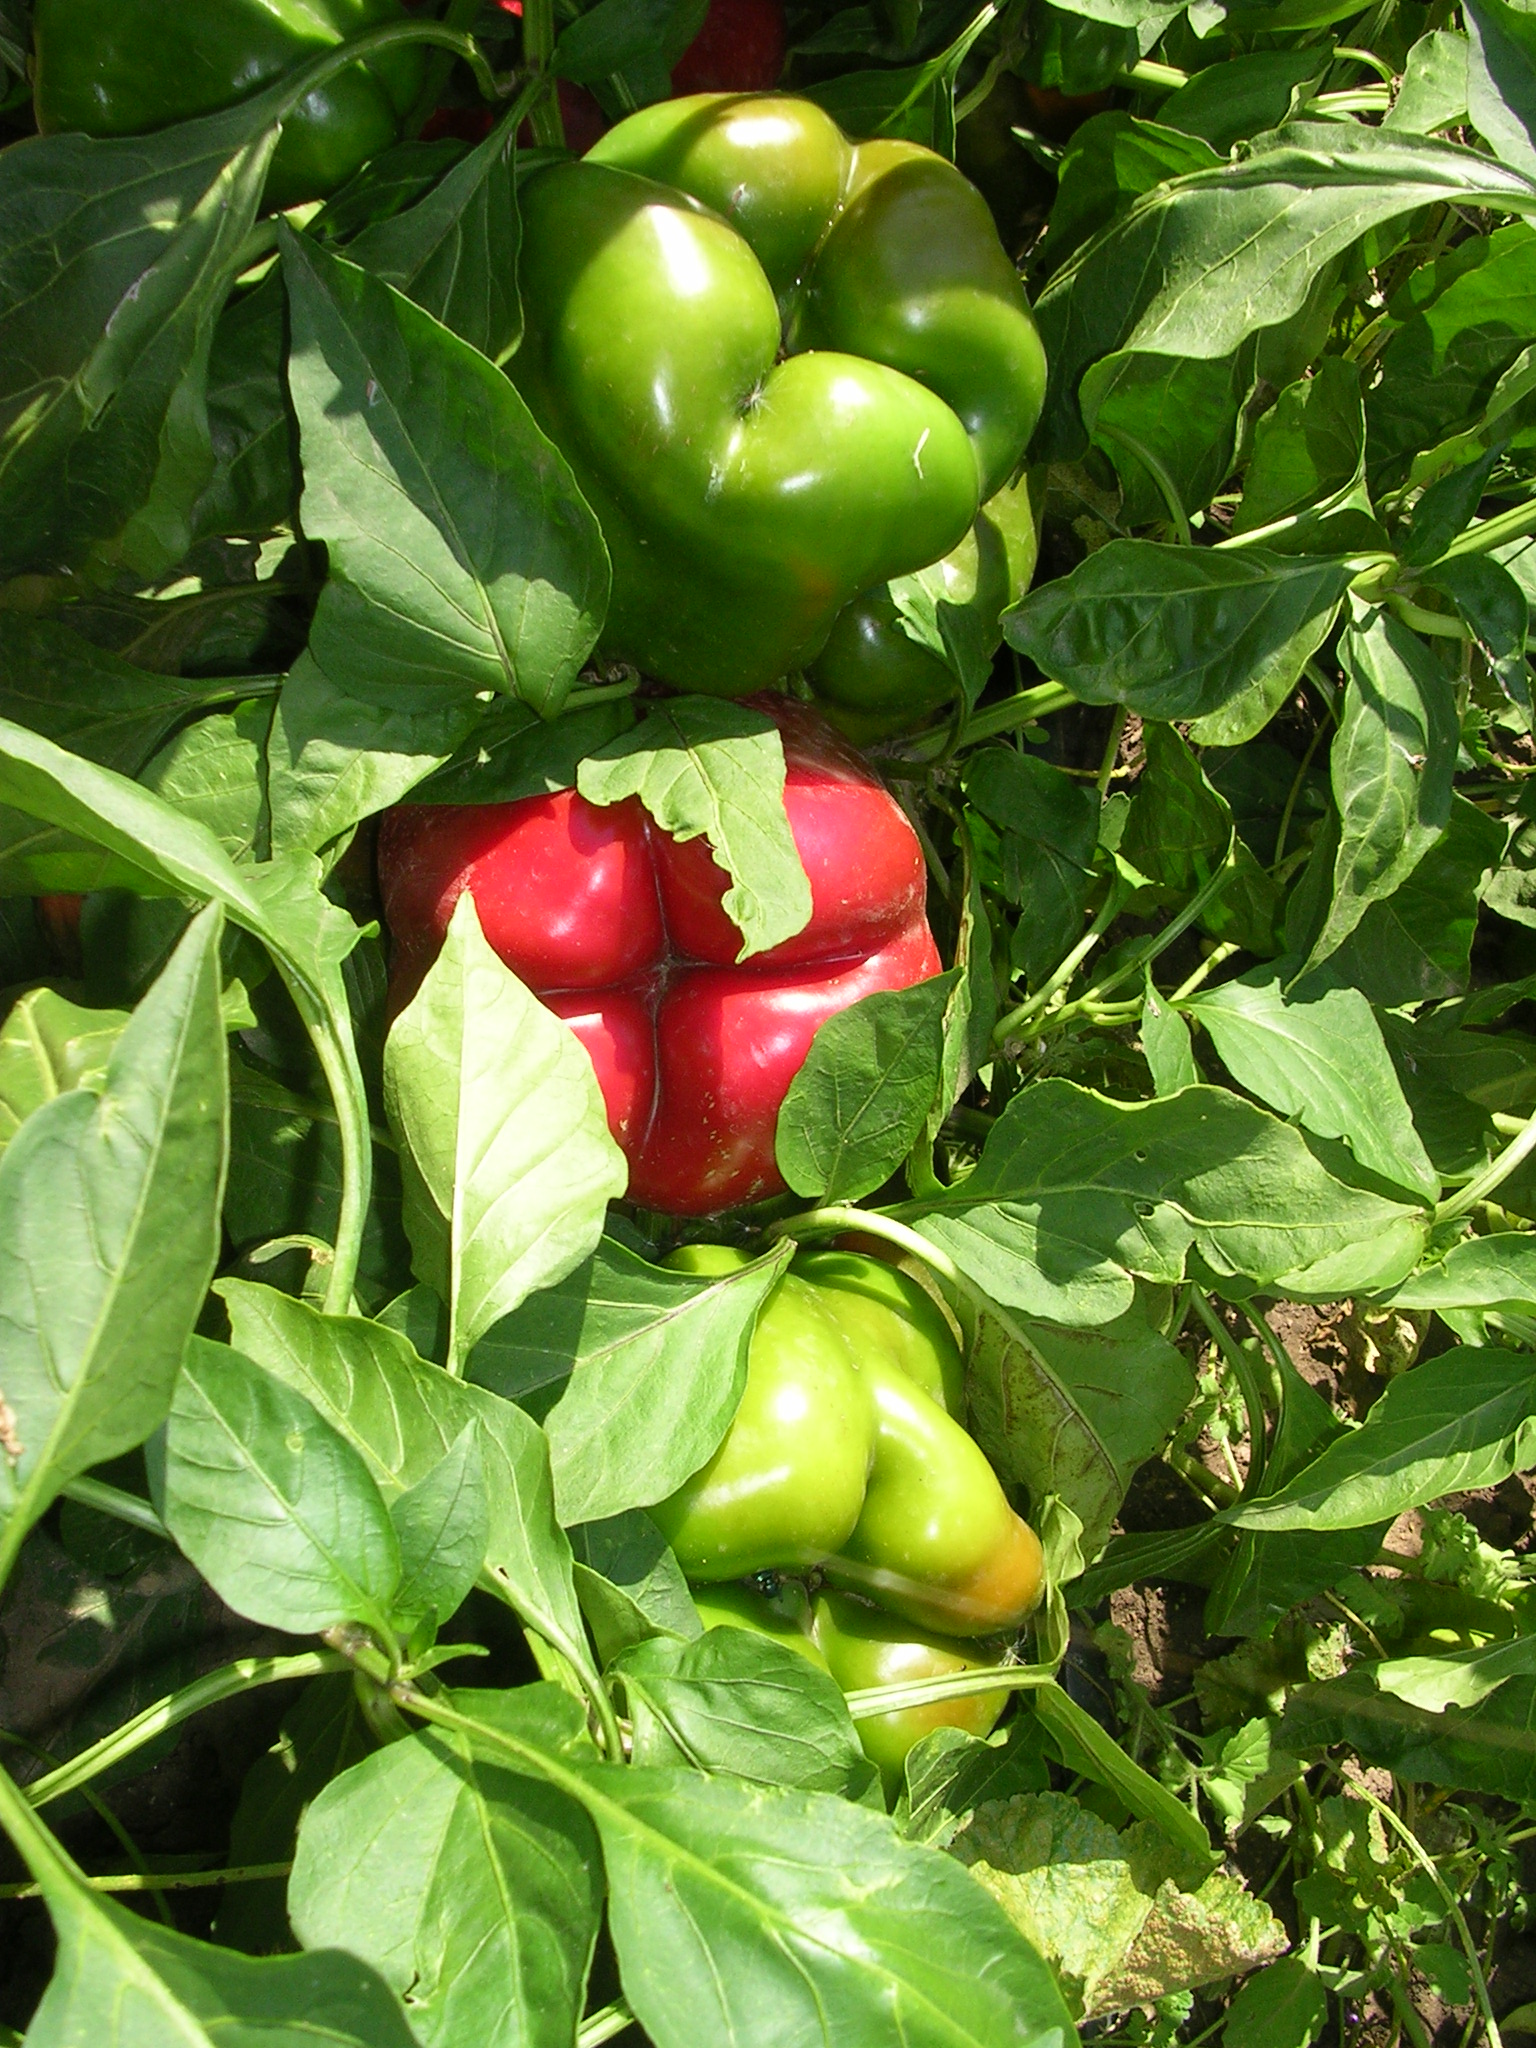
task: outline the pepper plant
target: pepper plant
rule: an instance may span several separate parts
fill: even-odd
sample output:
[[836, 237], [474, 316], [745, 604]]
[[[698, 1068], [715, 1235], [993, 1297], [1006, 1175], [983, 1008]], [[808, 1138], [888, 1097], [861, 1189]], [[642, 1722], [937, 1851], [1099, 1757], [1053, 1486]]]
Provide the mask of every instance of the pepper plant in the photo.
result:
[[[1536, 2022], [1515, 1976], [1536, 1804], [1536, 1627], [1527, 1554], [1536, 1421], [1536, 749], [1528, 648], [1536, 572], [1536, 15], [1513, 0], [932, 0], [789, 7], [778, 117], [822, 138], [832, 168], [895, 164], [977, 235], [973, 181], [1034, 312], [1001, 266], [1013, 457], [966, 467], [991, 428], [921, 360], [746, 268], [679, 174], [668, 198], [737, 278], [710, 343], [751, 314], [752, 374], [709, 423], [738, 454], [774, 377], [827, 379], [828, 342], [853, 351], [877, 459], [813, 529], [711, 527], [689, 500], [689, 553], [649, 559], [675, 478], [648, 441], [674, 395], [646, 373], [676, 337], [635, 260], [560, 360], [561, 308], [609, 243], [564, 152], [567, 118], [607, 131], [596, 161], [656, 170], [704, 0], [273, 9], [259, 51], [189, 99], [201, 9], [116, 115], [86, 136], [100, 9], [0, 0], [0, 1626], [1, 2036], [41, 2048], [324, 2039], [355, 2044], [1059, 2043], [1080, 2023], [1127, 2044], [1492, 2041]], [[634, 1202], [598, 1055], [507, 964], [470, 890], [393, 997], [375, 853], [439, 807], [623, 808], [634, 844], [712, 858], [731, 976], [808, 929], [817, 874], [786, 806], [785, 706], [720, 701], [762, 682], [829, 706], [906, 814], [939, 954], [835, 1011], [780, 1078], [769, 1198], [710, 1217]], [[964, 1356], [968, 1429], [1043, 1547], [1047, 1597], [1011, 1642], [906, 1675], [856, 1592], [765, 1582], [693, 1596], [662, 1526], [727, 1437], [789, 1262], [844, 1238], [890, 1259]], [[182, 1780], [207, 1853], [161, 1852], [122, 1816], [203, 1729], [237, 1757], [238, 1800]], [[296, 140], [353, 92], [371, 122], [317, 174]], [[583, 912], [529, 867], [507, 879], [548, 920]], [[897, 475], [934, 524], [882, 538]], [[60, 1707], [47, 1646], [83, 1677]], [[852, 831], [827, 872], [873, 865]]]

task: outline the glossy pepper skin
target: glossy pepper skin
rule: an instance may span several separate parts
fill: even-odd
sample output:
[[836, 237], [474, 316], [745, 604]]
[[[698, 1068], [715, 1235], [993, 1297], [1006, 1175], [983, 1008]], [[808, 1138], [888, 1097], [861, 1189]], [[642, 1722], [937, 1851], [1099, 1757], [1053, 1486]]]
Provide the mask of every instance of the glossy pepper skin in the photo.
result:
[[964, 1360], [941, 1308], [916, 1280], [885, 1261], [854, 1252], [819, 1247], [797, 1253], [792, 1271], [815, 1286], [861, 1357], [880, 1351], [950, 1416], [960, 1420], [964, 1413]]
[[401, 806], [386, 816], [379, 835], [379, 878], [392, 946], [392, 1003], [402, 1008], [438, 950], [459, 893], [470, 887], [487, 941], [507, 965], [572, 1027], [593, 1060], [614, 1136], [630, 1160], [629, 1199], [667, 1214], [703, 1215], [782, 1191], [773, 1145], [779, 1108], [821, 1022], [869, 992], [904, 988], [940, 970], [927, 922], [922, 851], [900, 808], [854, 753], [810, 710], [779, 697], [764, 705], [785, 736], [787, 816], [812, 888], [812, 916], [805, 930], [771, 950], [740, 963], [741, 936], [720, 905], [728, 881], [702, 838], [682, 845], [652, 825], [637, 800], [601, 809], [569, 790], [502, 806]]
[[[838, 615], [825, 645], [805, 672], [824, 715], [858, 745], [866, 745], [917, 726], [955, 696], [959, 685], [946, 663], [904, 631], [890, 585], [882, 585], [849, 602]], [[961, 542], [927, 572], [937, 582], [943, 602], [971, 615], [969, 629], [979, 649], [990, 655], [1001, 642], [1001, 613], [1024, 596], [1033, 575], [1038, 549], [1038, 532], [1028, 476], [990, 498]]]
[[693, 1603], [706, 1630], [718, 1626], [736, 1626], [773, 1637], [823, 1671], [827, 1662], [812, 1633], [813, 1615], [811, 1601], [801, 1581], [785, 1577], [770, 1594], [754, 1584], [717, 1584], [693, 1588]]
[[[315, 56], [373, 27], [408, 18], [398, 0], [36, 0], [34, 15], [34, 111], [40, 131], [115, 136], [148, 132], [234, 105]], [[348, 67], [306, 97], [285, 122], [268, 174], [264, 204], [274, 211], [330, 194], [380, 151], [392, 144], [420, 86], [425, 61], [421, 46], [406, 45]]]
[[[738, 1411], [714, 1456], [671, 1497], [648, 1511], [667, 1539], [688, 1578], [707, 1582], [737, 1579], [770, 1568], [808, 1568], [849, 1540], [862, 1509], [874, 1448], [874, 1416], [869, 1392], [847, 1339], [813, 1287], [787, 1274], [760, 1309], [749, 1349], [746, 1385]], [[730, 1247], [702, 1245], [682, 1248], [667, 1260], [676, 1269], [697, 1273], [729, 1271], [747, 1259]]]
[[1043, 396], [1044, 363], [1029, 307], [980, 197], [945, 160], [905, 142], [852, 145], [812, 103], [784, 96], [701, 95], [652, 105], [617, 125], [579, 163], [556, 166], [531, 179], [522, 194], [525, 338], [510, 370], [539, 422], [565, 453], [603, 528], [615, 569], [604, 649], [680, 687], [740, 696], [813, 660], [849, 600], [946, 555], [1017, 465]]
[[1035, 1532], [1012, 1510], [985, 1456], [972, 1438], [881, 1351], [867, 1350], [859, 1361], [876, 1415], [876, 1443], [870, 1479], [857, 1523], [842, 1549], [824, 1563], [830, 1582], [863, 1593], [920, 1627], [950, 1636], [978, 1636], [1014, 1629], [1035, 1608], [1043, 1588], [1043, 1555]]
[[[952, 1641], [915, 1631], [910, 1624], [850, 1595], [822, 1592], [813, 1605], [813, 1634], [830, 1674], [845, 1693], [881, 1686], [908, 1683], [1002, 1665], [1003, 1653], [995, 1646], [961, 1648]], [[878, 1768], [889, 1801], [901, 1790], [906, 1755], [922, 1737], [940, 1726], [954, 1727], [981, 1738], [991, 1732], [1008, 1701], [1007, 1689], [896, 1710], [855, 1722], [865, 1753]]]

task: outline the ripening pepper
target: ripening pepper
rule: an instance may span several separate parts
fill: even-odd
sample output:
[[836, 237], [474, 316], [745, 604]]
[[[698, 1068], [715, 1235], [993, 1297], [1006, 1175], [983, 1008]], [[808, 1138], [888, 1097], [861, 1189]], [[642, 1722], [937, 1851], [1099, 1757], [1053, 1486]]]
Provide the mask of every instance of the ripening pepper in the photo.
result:
[[572, 1028], [593, 1060], [614, 1137], [629, 1158], [629, 1199], [667, 1214], [705, 1214], [783, 1191], [774, 1153], [778, 1111], [821, 1023], [868, 993], [906, 988], [940, 970], [927, 921], [920, 845], [899, 806], [856, 755], [810, 710], [781, 697], [764, 705], [784, 734], [788, 822], [811, 886], [811, 921], [793, 938], [741, 962], [742, 937], [721, 906], [728, 879], [702, 838], [679, 843], [651, 823], [637, 799], [599, 809], [571, 790], [500, 805], [399, 807], [385, 817], [379, 836], [379, 877], [392, 947], [392, 1002], [403, 1007], [437, 953], [459, 893], [471, 888], [487, 943]]
[[[859, 746], [911, 729], [956, 695], [959, 683], [944, 661], [905, 632], [890, 585], [882, 585], [849, 602], [837, 616], [825, 645], [805, 672], [819, 705], [829, 720]], [[1039, 538], [1027, 476], [990, 498], [959, 545], [928, 570], [943, 604], [969, 616], [963, 630], [977, 653], [989, 658], [1001, 643], [1001, 614], [1025, 594], [1034, 571]]]
[[[1014, 1628], [1033, 1609], [1041, 1593], [1043, 1564], [1039, 1540], [1010, 1506], [985, 1456], [960, 1424], [923, 1391], [923, 1384], [953, 1385], [958, 1353], [943, 1317], [913, 1319], [907, 1297], [881, 1299], [882, 1263], [843, 1253], [825, 1285], [818, 1276], [816, 1255], [801, 1254], [760, 1310], [749, 1346], [746, 1387], [735, 1419], [712, 1458], [674, 1494], [650, 1510], [690, 1579], [712, 1583], [764, 1571], [820, 1568], [832, 1583], [865, 1593], [910, 1625], [950, 1636], [982, 1636]], [[668, 1264], [695, 1273], [723, 1272], [747, 1262], [746, 1251], [719, 1245], [689, 1245], [671, 1255]], [[871, 1270], [867, 1292], [854, 1285], [859, 1264]]]
[[[42, 134], [73, 130], [100, 137], [146, 133], [235, 105], [321, 53], [374, 27], [409, 18], [399, 0], [36, 0], [33, 25], [35, 118]], [[421, 86], [425, 59], [422, 45], [406, 44], [353, 64], [307, 95], [287, 119], [269, 170], [264, 204], [275, 211], [330, 194], [380, 151], [393, 144]]]
[[982, 198], [945, 159], [906, 141], [852, 144], [816, 105], [786, 96], [701, 95], [658, 103], [622, 121], [582, 159], [541, 171], [524, 187], [521, 272], [526, 334], [510, 371], [540, 424], [565, 454], [600, 521], [614, 566], [604, 650], [680, 687], [741, 695], [814, 661], [847, 603], [948, 554], [1017, 468], [1044, 396], [1044, 358], [1024, 293]]

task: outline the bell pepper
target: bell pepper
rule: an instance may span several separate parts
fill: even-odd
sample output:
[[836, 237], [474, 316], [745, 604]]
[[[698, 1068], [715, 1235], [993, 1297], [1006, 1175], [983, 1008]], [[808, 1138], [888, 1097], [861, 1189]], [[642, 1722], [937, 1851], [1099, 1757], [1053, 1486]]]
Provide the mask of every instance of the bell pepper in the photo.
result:
[[[825, 716], [857, 744], [865, 745], [910, 728], [935, 711], [957, 692], [956, 677], [942, 659], [904, 631], [891, 587], [885, 584], [853, 600], [839, 613], [825, 645], [805, 673]], [[1027, 477], [989, 499], [959, 545], [929, 570], [939, 583], [941, 602], [970, 616], [963, 628], [980, 654], [990, 657], [1001, 643], [1001, 614], [1026, 592], [1035, 567], [1039, 536]]]
[[614, 567], [604, 650], [678, 686], [742, 695], [814, 660], [849, 601], [949, 553], [1017, 467], [1044, 397], [1044, 358], [1024, 293], [982, 198], [945, 159], [908, 142], [850, 143], [820, 108], [790, 96], [698, 96], [657, 103], [622, 121], [579, 162], [549, 167], [524, 186], [521, 272], [526, 334], [510, 371], [540, 424], [565, 454], [601, 524]]
[[[33, 23], [35, 119], [43, 134], [71, 130], [102, 137], [145, 133], [234, 105], [313, 57], [375, 26], [409, 18], [397, 0], [137, 0], [36, 0]], [[406, 45], [353, 64], [308, 95], [287, 119], [269, 170], [264, 203], [275, 211], [332, 193], [373, 156], [393, 143], [421, 85], [425, 59], [421, 46]]]
[[[837, 1254], [835, 1267], [803, 1253], [760, 1309], [749, 1346], [747, 1380], [738, 1412], [714, 1456], [674, 1494], [650, 1510], [689, 1579], [711, 1583], [765, 1571], [820, 1568], [831, 1583], [867, 1594], [909, 1625], [950, 1636], [981, 1636], [1014, 1628], [1032, 1610], [1042, 1590], [1043, 1559], [1037, 1536], [1011, 1508], [985, 1456], [964, 1429], [922, 1387], [953, 1380], [954, 1341], [942, 1318], [914, 1320], [904, 1291], [892, 1302], [888, 1266], [857, 1254]], [[672, 1254], [667, 1263], [693, 1273], [725, 1272], [746, 1262], [747, 1252], [721, 1245], [689, 1245]]]
[[768, 1575], [772, 1580], [772, 1591], [757, 1579], [748, 1584], [711, 1585], [693, 1589], [692, 1600], [705, 1629], [733, 1625], [772, 1637], [821, 1670], [827, 1669], [826, 1660], [812, 1633], [813, 1609], [804, 1584], [796, 1578]]
[[[995, 1646], [962, 1648], [938, 1636], [915, 1631], [910, 1625], [850, 1595], [824, 1592], [814, 1601], [813, 1638], [833, 1679], [845, 1693], [1001, 1666], [1005, 1654]], [[1009, 1700], [1007, 1688], [995, 1691], [899, 1709], [858, 1720], [855, 1724], [865, 1753], [879, 1768], [888, 1800], [901, 1789], [906, 1755], [923, 1736], [943, 1725], [983, 1738], [992, 1730]]]
[[922, 851], [900, 808], [862, 762], [812, 711], [781, 697], [769, 707], [785, 738], [787, 819], [811, 884], [812, 918], [799, 935], [740, 963], [741, 936], [721, 906], [728, 879], [702, 838], [681, 844], [652, 825], [637, 799], [600, 809], [570, 790], [502, 805], [397, 807], [382, 823], [377, 858], [386, 919], [393, 941], [393, 1002], [401, 1008], [436, 955], [458, 894], [470, 887], [486, 939], [502, 960], [572, 1028], [592, 1058], [614, 1136], [630, 1161], [629, 1199], [680, 1216], [708, 1213], [783, 1191], [774, 1155], [778, 1109], [820, 1023], [870, 992], [905, 988], [940, 970], [927, 920]]

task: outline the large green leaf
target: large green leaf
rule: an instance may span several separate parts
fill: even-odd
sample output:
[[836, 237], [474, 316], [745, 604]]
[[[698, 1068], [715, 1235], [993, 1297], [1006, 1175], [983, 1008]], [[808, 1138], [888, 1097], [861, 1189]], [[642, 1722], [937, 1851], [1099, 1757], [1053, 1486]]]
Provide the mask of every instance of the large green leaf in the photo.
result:
[[331, 574], [312, 628], [309, 651], [334, 684], [370, 702], [466, 695], [484, 688], [522, 698], [546, 716], [556, 713], [595, 640], [607, 602], [609, 570], [600, 534], [559, 453], [538, 429], [512, 385], [487, 359], [403, 295], [357, 267], [286, 231], [282, 251], [294, 326], [288, 379], [299, 421], [305, 481], [302, 509], [305, 532], [327, 544]]
[[1367, 1764], [1384, 1766], [1406, 1780], [1481, 1792], [1522, 1804], [1536, 1798], [1536, 1678], [1513, 1676], [1476, 1707], [1429, 1711], [1377, 1690], [1368, 1671], [1355, 1671], [1328, 1683], [1302, 1687], [1290, 1694], [1277, 1738], [1289, 1752], [1302, 1754], [1344, 1744]]
[[1123, 703], [1148, 719], [1192, 719], [1211, 714], [1234, 695], [1280, 672], [1291, 682], [1319, 643], [1351, 577], [1340, 561], [1274, 555], [1262, 550], [1194, 549], [1142, 540], [1115, 540], [1094, 553], [1069, 574], [1042, 585], [1003, 618], [1007, 641], [1086, 703]]
[[27, 1117], [44, 1104], [74, 1088], [89, 1088], [99, 1093], [106, 1079], [110, 1056], [129, 1018], [122, 1010], [84, 1009], [46, 987], [30, 991], [13, 1006], [0, 1030], [0, 1153], [9, 1144]]
[[483, 1333], [535, 1290], [559, 1282], [591, 1253], [601, 1235], [607, 1200], [624, 1192], [628, 1168], [608, 1129], [605, 1106], [588, 1055], [567, 1026], [542, 1005], [494, 954], [482, 935], [472, 896], [466, 890], [455, 906], [444, 946], [410, 1005], [397, 1017], [386, 1043], [384, 1073], [389, 1118], [405, 1149], [407, 1221], [419, 1276], [435, 1287], [450, 1308], [449, 1363], [456, 1371]]
[[1273, 1497], [1239, 1508], [1232, 1516], [1238, 1526], [1259, 1529], [1346, 1529], [1383, 1521], [1452, 1492], [1493, 1485], [1536, 1462], [1536, 1360], [1528, 1354], [1463, 1347], [1420, 1364], [1390, 1383], [1359, 1429], [1335, 1441]]
[[1418, 1272], [1392, 1295], [1393, 1305], [1409, 1309], [1536, 1308], [1536, 1235], [1522, 1232], [1502, 1232], [1467, 1239], [1451, 1248], [1442, 1261]]
[[1227, 356], [1251, 332], [1278, 324], [1300, 310], [1318, 273], [1371, 229], [1437, 201], [1488, 205], [1517, 213], [1536, 210], [1536, 182], [1467, 148], [1359, 125], [1297, 122], [1258, 138], [1246, 158], [1174, 179], [1142, 197], [1119, 222], [1067, 261], [1043, 291], [1036, 308], [1052, 374], [1046, 414], [1035, 448], [1052, 459], [1071, 458], [1085, 445], [1075, 397], [1090, 364], [1117, 350], [1208, 358]]
[[223, 679], [210, 683], [150, 672], [89, 641], [56, 621], [0, 610], [0, 714], [104, 766], [134, 775], [180, 722], [196, 713], [209, 695], [227, 696], [232, 685]]
[[27, 1531], [71, 1477], [144, 1441], [165, 1417], [185, 1342], [200, 1310], [219, 1249], [218, 1208], [227, 1148], [228, 1096], [218, 965], [219, 912], [203, 912], [113, 1047], [99, 1095], [83, 1087], [56, 1096], [31, 1115], [0, 1163], [0, 1581]]
[[1362, 625], [1352, 624], [1340, 638], [1339, 655], [1347, 677], [1340, 722], [1330, 753], [1330, 776], [1341, 827], [1329, 907], [1305, 965], [1313, 967], [1327, 960], [1372, 904], [1390, 897], [1440, 837], [1449, 822], [1458, 737], [1454, 697], [1448, 677], [1419, 638], [1386, 611], [1376, 611]]
[[657, 1268], [607, 1237], [592, 1256], [555, 1285], [535, 1292], [470, 1354], [470, 1378], [545, 1417], [558, 1513], [563, 1525], [597, 1521], [665, 1499], [712, 1456], [735, 1413], [746, 1378], [748, 1349], [758, 1311], [789, 1263], [790, 1247], [779, 1247], [748, 1267], [716, 1276], [696, 1276]]
[[1341, 987], [1311, 992], [1283, 989], [1281, 971], [1264, 967], [1190, 998], [1187, 1009], [1204, 1025], [1232, 1077], [1262, 1101], [1324, 1137], [1345, 1140], [1362, 1167], [1433, 1202], [1439, 1199], [1440, 1183], [1416, 1130], [1377, 1022], [1368, 1002], [1357, 990]]
[[[430, 1732], [390, 1744], [327, 1785], [302, 1823], [288, 1897], [293, 1926], [306, 1949], [344, 1949], [375, 1970], [400, 1995], [423, 2048], [569, 2048], [580, 2015], [602, 1902], [601, 1860], [590, 1822], [568, 1795], [475, 1750], [463, 1737]], [[562, 1752], [588, 1750], [580, 1707], [565, 1692], [545, 1684], [500, 1697], [515, 1711], [514, 1725]], [[497, 1696], [478, 1695], [482, 1716]]]
[[868, 995], [819, 1026], [804, 1064], [793, 1077], [780, 1109], [776, 1132], [776, 1160], [785, 1180], [798, 1194], [834, 1202], [859, 1199], [882, 1185], [900, 1166], [924, 1130], [939, 1096], [943, 1069], [945, 1012], [959, 978], [953, 970], [905, 989]]
[[762, 712], [713, 697], [685, 697], [652, 709], [639, 725], [613, 739], [577, 767], [577, 788], [587, 801], [604, 806], [637, 796], [662, 829], [681, 842], [704, 836], [717, 863], [732, 878], [722, 905], [742, 933], [741, 959], [763, 952], [802, 931], [811, 917], [811, 890], [784, 811], [784, 751], [778, 729]]
[[1169, 1283], [1182, 1278], [1186, 1256], [1193, 1249], [1213, 1272], [1286, 1287], [1291, 1277], [1331, 1260], [1330, 1283], [1350, 1270], [1404, 1277], [1423, 1240], [1423, 1219], [1407, 1207], [1345, 1185], [1326, 1172], [1295, 1130], [1221, 1088], [1195, 1087], [1153, 1102], [1123, 1105], [1059, 1079], [1022, 1089], [1000, 1117], [973, 1172], [943, 1194], [902, 1209], [999, 1304], [1070, 1325], [1106, 1324], [1131, 1306], [1134, 1275]]
[[1467, 84], [1469, 120], [1501, 159], [1528, 174], [1536, 173], [1536, 27], [1527, 10], [1506, 0], [1465, 0], [1464, 11], [1469, 37]]
[[[150, 135], [99, 140], [63, 133], [0, 154], [0, 562], [4, 572], [77, 563], [91, 543], [113, 537], [148, 498], [161, 462], [167, 424], [191, 441], [191, 462], [176, 511], [184, 516], [213, 466], [203, 415], [202, 379], [215, 319], [240, 263], [277, 136], [284, 89], [280, 86], [235, 108]], [[191, 538], [185, 527], [165, 558], [173, 560]]]
[[175, 1540], [228, 1605], [251, 1619], [301, 1635], [350, 1622], [365, 1623], [386, 1638], [401, 1571], [400, 1546], [381, 1492], [361, 1456], [303, 1397], [238, 1351], [199, 1336], [189, 1343], [166, 1434], [162, 1515]]
[[556, 1522], [547, 1448], [542, 1433], [521, 1410], [424, 1362], [403, 1335], [357, 1316], [327, 1316], [268, 1287], [227, 1279], [220, 1282], [236, 1345], [303, 1398], [359, 1453], [386, 1500], [392, 1502], [435, 1470], [468, 1423], [478, 1425], [488, 1516], [485, 1562], [490, 1583], [529, 1623], [558, 1646], [579, 1669], [591, 1670], [573, 1587], [570, 1545]]

